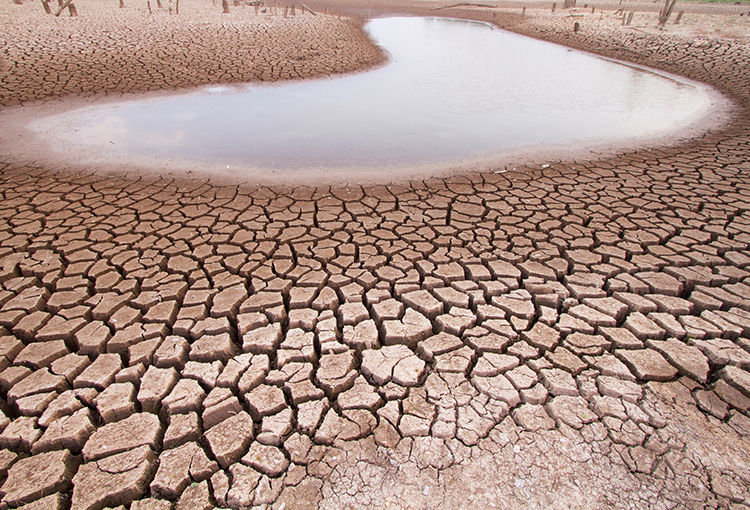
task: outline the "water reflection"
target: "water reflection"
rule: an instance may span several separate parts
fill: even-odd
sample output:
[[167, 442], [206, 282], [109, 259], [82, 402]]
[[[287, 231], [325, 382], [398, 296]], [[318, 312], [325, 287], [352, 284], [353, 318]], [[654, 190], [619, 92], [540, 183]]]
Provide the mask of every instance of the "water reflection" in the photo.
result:
[[394, 18], [372, 20], [366, 27], [374, 39], [391, 54], [391, 64], [370, 72], [334, 79], [275, 85], [255, 85], [229, 90], [216, 89], [149, 102], [120, 105], [77, 114], [78, 140], [108, 146], [119, 152], [233, 165], [237, 164], [280, 169], [320, 167], [372, 167], [454, 161], [531, 145], [562, 144], [605, 137], [626, 138], [671, 128], [707, 104], [705, 94], [692, 85], [540, 41], [497, 30], [483, 24], [443, 19]]

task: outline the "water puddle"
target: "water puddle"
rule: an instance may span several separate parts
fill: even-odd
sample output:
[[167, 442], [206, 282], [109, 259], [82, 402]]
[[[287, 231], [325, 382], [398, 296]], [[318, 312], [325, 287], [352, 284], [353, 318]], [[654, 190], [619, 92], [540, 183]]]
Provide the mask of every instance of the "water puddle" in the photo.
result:
[[200, 89], [196, 92], [80, 108], [36, 120], [28, 128], [45, 138], [54, 138], [54, 133], [65, 133], [65, 147], [56, 148], [71, 161], [108, 162], [144, 168], [292, 178], [306, 173], [321, 181], [405, 171], [416, 168], [445, 169], [468, 161], [475, 165], [497, 165], [503, 156], [532, 148], [543, 150], [564, 147], [588, 150], [605, 142], [610, 147], [650, 139], [704, 117], [717, 96], [701, 85], [503, 31], [482, 23], [430, 18], [391, 18], [371, 20], [366, 27], [373, 39], [391, 55], [390, 63], [371, 72], [329, 79], [270, 85], [258, 84]]

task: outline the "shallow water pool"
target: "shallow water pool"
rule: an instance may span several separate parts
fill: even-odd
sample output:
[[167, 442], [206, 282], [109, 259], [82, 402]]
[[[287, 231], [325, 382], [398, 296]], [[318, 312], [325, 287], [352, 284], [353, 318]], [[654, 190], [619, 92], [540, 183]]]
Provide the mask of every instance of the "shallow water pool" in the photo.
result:
[[496, 29], [482, 23], [430, 18], [388, 18], [372, 20], [365, 26], [372, 38], [390, 54], [390, 63], [369, 72], [329, 79], [269, 85], [260, 84], [205, 88], [195, 93], [81, 109], [46, 120], [45, 129], [57, 122], [75, 127], [68, 140], [86, 147], [98, 147], [109, 154], [204, 163], [220, 167], [244, 167], [289, 172], [301, 169], [358, 169], [448, 164], [526, 147], [594, 143], [601, 140], [642, 138], [680, 126], [712, 102], [702, 87], [678, 79]]

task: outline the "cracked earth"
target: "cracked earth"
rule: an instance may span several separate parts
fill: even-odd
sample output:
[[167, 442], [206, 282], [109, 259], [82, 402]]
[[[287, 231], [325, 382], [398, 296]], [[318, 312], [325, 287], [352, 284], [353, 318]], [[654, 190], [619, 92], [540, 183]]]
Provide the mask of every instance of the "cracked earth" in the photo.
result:
[[[597, 15], [584, 17], [577, 35], [567, 14], [526, 16], [482, 8], [444, 14], [493, 21], [514, 31], [681, 74], [714, 85], [738, 105], [730, 126], [680, 145], [587, 161], [389, 185], [332, 188], [229, 186], [202, 181], [60, 172], [9, 163], [0, 164], [0, 506], [34, 509], [385, 508], [738, 508], [750, 505], [750, 78], [750, 47], [742, 42], [623, 30]], [[167, 59], [140, 59], [138, 67], [112, 66], [104, 76], [92, 66], [135, 50], [112, 43], [148, 13], [80, 2], [78, 20], [46, 18], [38, 5], [2, 5], [5, 39], [0, 97], [5, 105], [74, 93], [126, 91], [253, 79], [294, 77], [283, 69], [316, 37], [343, 37], [340, 52], [324, 41], [298, 77], [353, 71], [382, 61], [353, 20], [322, 14], [289, 16], [237, 8], [225, 19], [213, 6], [184, 2], [180, 19], [161, 9], [149, 19], [155, 34], [202, 38], [194, 53], [173, 51]], [[217, 68], [237, 66], [228, 50], [204, 61], [204, 48], [221, 48], [221, 40], [259, 58], [239, 76], [192, 68], [191, 58]], [[258, 40], [221, 39], [253, 26], [267, 27]], [[273, 47], [269, 43], [306, 38], [308, 44]]]

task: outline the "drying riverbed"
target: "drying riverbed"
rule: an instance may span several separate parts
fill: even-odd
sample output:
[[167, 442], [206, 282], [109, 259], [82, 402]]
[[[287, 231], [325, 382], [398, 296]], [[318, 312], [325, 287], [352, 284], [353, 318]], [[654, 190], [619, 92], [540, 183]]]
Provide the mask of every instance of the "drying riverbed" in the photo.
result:
[[[622, 14], [559, 10], [555, 13], [470, 7], [440, 10], [447, 16], [494, 22], [514, 31], [698, 80], [720, 90], [736, 107], [726, 126], [660, 147], [544, 165], [510, 166], [507, 172], [466, 173], [389, 185], [280, 186], [230, 185], [137, 172], [113, 175], [98, 167], [70, 170], [65, 165], [0, 163], [0, 489], [3, 505], [28, 508], [162, 510], [228, 508], [732, 508], [750, 502], [750, 187], [750, 81], [748, 44], [703, 35], [699, 38], [619, 25]], [[303, 31], [283, 32], [283, 10], [272, 21], [255, 20], [252, 8], [224, 15], [210, 2], [180, 2], [180, 17], [130, 4], [126, 7], [80, 0], [78, 20], [44, 18], [39, 4], [1, 4], [4, 104], [96, 91], [117, 95], [151, 86], [144, 73], [170, 88], [243, 81], [232, 74], [200, 73], [179, 67], [200, 53], [196, 68], [239, 69], [237, 54], [272, 55], [275, 33], [289, 36], [276, 42], [292, 60]], [[319, 25], [321, 39], [348, 31], [356, 44], [329, 61], [365, 54], [373, 47], [355, 22], [342, 20], [338, 30], [323, 29], [335, 16]], [[249, 46], [233, 35], [267, 23], [273, 25]], [[246, 72], [284, 75], [269, 56]], [[113, 54], [139, 56], [123, 68], [106, 59]], [[425, 2], [408, 8], [419, 15], [442, 6]], [[362, 71], [384, 62], [378, 57], [349, 69]], [[138, 42], [119, 38], [133, 30]], [[124, 44], [95, 45], [110, 38]]]
[[0, 150], [29, 160], [123, 171], [157, 171], [163, 175], [192, 175], [237, 182], [382, 182], [475, 170], [493, 171], [521, 158], [547, 162], [636, 146], [659, 145], [718, 127], [729, 118], [729, 103], [717, 92], [701, 84], [610, 61], [526, 37], [492, 29], [490, 24], [433, 18], [385, 18], [367, 22], [367, 33], [389, 58], [383, 66], [357, 75], [281, 85], [214, 87], [176, 96], [129, 96], [126, 101], [98, 107], [101, 97], [79, 101], [60, 101], [8, 109], [1, 114]]

